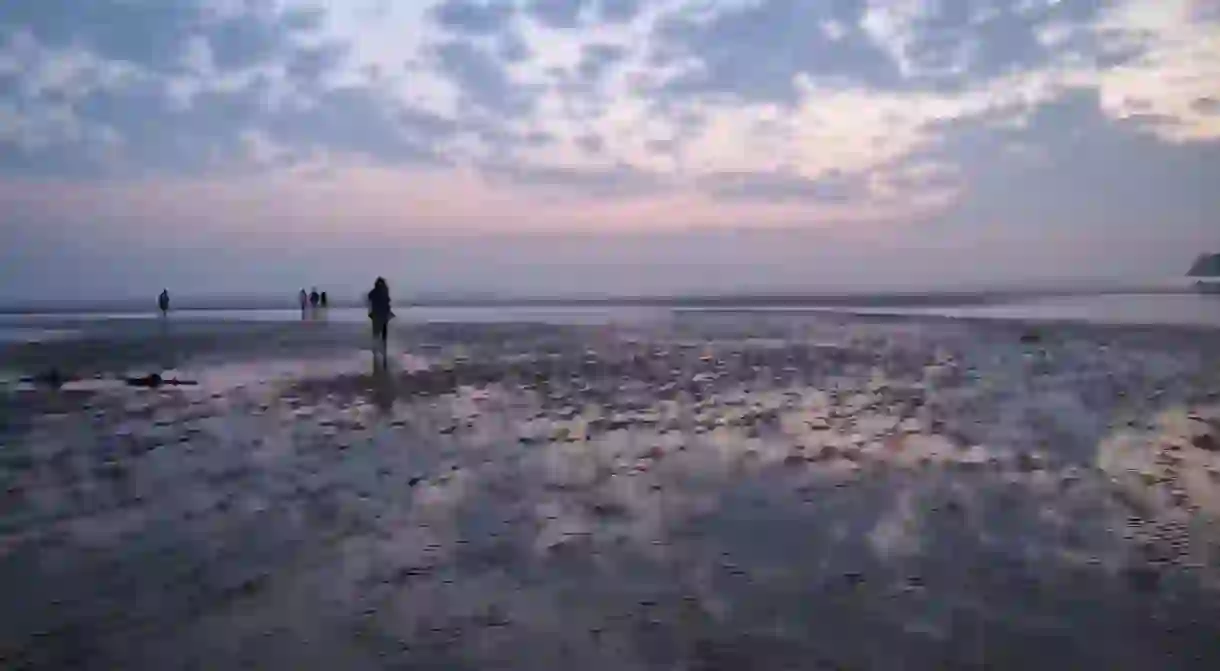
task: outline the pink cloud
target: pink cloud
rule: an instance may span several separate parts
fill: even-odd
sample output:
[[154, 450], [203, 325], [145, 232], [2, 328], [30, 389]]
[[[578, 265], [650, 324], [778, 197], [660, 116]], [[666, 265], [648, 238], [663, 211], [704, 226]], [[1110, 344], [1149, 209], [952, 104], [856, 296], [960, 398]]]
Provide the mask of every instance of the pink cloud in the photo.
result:
[[145, 236], [170, 234], [188, 239], [203, 236], [239, 234], [248, 238], [289, 235], [329, 237], [366, 234], [411, 237], [457, 236], [473, 234], [549, 232], [641, 232], [732, 227], [791, 227], [838, 230], [851, 235], [882, 235], [891, 227], [947, 208], [952, 201], [944, 197], [910, 199], [891, 204], [870, 202], [829, 205], [796, 203], [720, 202], [694, 190], [680, 189], [651, 195], [616, 198], [597, 198], [566, 194], [560, 198], [531, 188], [488, 182], [470, 171], [385, 170], [354, 167], [333, 172], [324, 178], [285, 174], [217, 179], [168, 179], [111, 183], [84, 183], [57, 181], [0, 181], [0, 202], [11, 211], [15, 208], [37, 214], [51, 225], [121, 229], [121, 235]]

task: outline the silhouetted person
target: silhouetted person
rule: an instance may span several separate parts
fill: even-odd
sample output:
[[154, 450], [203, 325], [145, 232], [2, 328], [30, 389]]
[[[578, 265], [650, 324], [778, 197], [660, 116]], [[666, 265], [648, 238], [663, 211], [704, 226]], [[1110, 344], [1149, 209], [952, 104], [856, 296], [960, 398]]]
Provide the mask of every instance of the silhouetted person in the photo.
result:
[[315, 286], [309, 294], [309, 303], [312, 308], [317, 308], [319, 303], [320, 296]]
[[299, 293], [299, 302], [301, 311], [303, 317], [308, 307], [308, 295], [304, 288], [302, 288]]
[[322, 291], [320, 294], [320, 299], [319, 301], [322, 308], [328, 308], [328, 297], [326, 291]]
[[394, 315], [391, 308], [391, 299], [387, 284], [383, 277], [378, 277], [372, 289], [367, 295], [367, 301], [370, 319], [372, 323], [374, 339], [380, 339], [382, 352], [386, 350], [388, 335], [388, 324]]
[[158, 307], [163, 316], [167, 316], [170, 306], [170, 301], [169, 294], [167, 289], [163, 289], [158, 298]]

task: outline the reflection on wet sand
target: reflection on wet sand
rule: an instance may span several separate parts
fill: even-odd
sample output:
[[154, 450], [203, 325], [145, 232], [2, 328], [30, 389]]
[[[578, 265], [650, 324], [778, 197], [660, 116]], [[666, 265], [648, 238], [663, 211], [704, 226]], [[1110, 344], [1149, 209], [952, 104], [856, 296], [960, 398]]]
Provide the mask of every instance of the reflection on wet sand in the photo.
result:
[[392, 414], [396, 394], [388, 356], [383, 353], [379, 353], [375, 351], [372, 357], [372, 371], [370, 379], [373, 403], [384, 413]]
[[[61, 392], [25, 388], [5, 397], [14, 422], [5, 429], [5, 521], [0, 568], [14, 605], [0, 610], [0, 651], [32, 669], [94, 664], [117, 668], [386, 668], [861, 668], [1029, 667], [1168, 668], [1217, 663], [1212, 445], [1219, 436], [1206, 396], [1219, 390], [1216, 352], [1203, 340], [1143, 332], [1053, 329], [1026, 343], [1019, 328], [774, 316], [760, 320], [708, 315], [645, 328], [444, 325], [406, 332], [391, 356], [328, 354], [269, 362], [179, 364], [196, 388], [94, 388], [65, 401]], [[1165, 422], [1191, 432], [1160, 442]]]

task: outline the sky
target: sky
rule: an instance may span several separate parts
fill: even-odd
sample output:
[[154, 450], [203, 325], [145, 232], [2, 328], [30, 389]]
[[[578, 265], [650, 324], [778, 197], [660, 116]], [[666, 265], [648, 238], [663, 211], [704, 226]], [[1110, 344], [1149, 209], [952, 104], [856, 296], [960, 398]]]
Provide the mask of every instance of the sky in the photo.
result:
[[195, 295], [288, 293], [315, 284], [346, 296], [383, 274], [399, 292], [632, 293], [955, 288], [1093, 279], [1136, 281], [1183, 275], [1199, 252], [1220, 250], [1220, 0], [57, 0], [0, 1], [0, 300], [85, 299], [175, 292]]

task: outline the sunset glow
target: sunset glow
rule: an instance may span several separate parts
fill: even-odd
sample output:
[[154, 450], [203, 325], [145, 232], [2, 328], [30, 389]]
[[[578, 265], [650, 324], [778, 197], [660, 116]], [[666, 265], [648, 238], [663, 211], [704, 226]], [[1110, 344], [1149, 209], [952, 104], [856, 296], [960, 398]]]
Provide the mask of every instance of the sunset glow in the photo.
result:
[[[423, 244], [477, 245], [481, 234], [599, 236], [783, 229], [826, 250], [847, 240], [859, 262], [892, 264], [868, 252], [892, 247], [912, 253], [927, 236], [946, 236], [943, 247], [990, 239], [1038, 238], [1046, 230], [1082, 246], [1114, 244], [1111, 263], [1032, 266], [1033, 275], [1171, 274], [1201, 246], [1220, 244], [1219, 190], [1198, 185], [1220, 183], [1220, 10], [1210, 0], [848, 0], [822, 3], [791, 0], [411, 0], [171, 0], [42, 0], [5, 3], [0, 10], [0, 201], [8, 244], [3, 259], [62, 252], [61, 237], [79, 242], [78, 261], [99, 269], [109, 261], [90, 258], [91, 238], [120, 250], [152, 237], [238, 249], [250, 241], [299, 240], [301, 247], [358, 247], [371, 239], [407, 250]], [[0, 271], [5, 286], [40, 281], [25, 261]], [[477, 286], [483, 279], [404, 275], [413, 284]], [[1014, 250], [980, 243], [970, 253], [1001, 259]], [[343, 257], [341, 277], [356, 280], [360, 259]], [[787, 269], [798, 284], [832, 279]], [[763, 264], [780, 244], [770, 237], [757, 254]], [[124, 250], [128, 263], [157, 262]], [[629, 256], [600, 259], [609, 265], [633, 263]], [[1160, 248], [1138, 251], [1152, 237]]]

